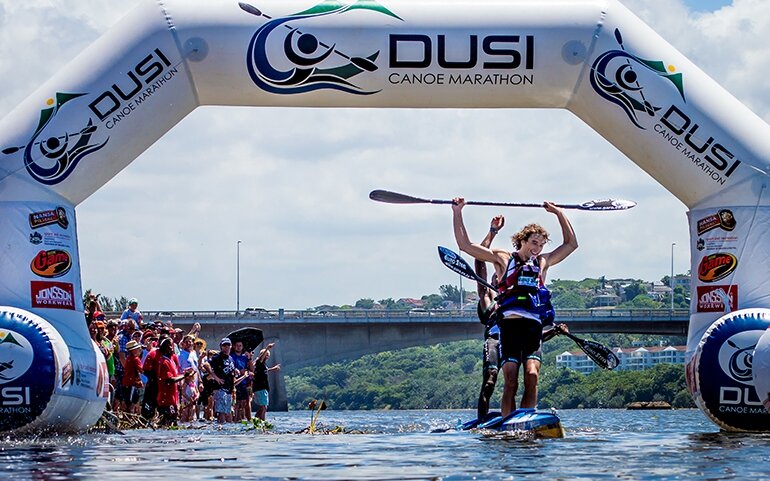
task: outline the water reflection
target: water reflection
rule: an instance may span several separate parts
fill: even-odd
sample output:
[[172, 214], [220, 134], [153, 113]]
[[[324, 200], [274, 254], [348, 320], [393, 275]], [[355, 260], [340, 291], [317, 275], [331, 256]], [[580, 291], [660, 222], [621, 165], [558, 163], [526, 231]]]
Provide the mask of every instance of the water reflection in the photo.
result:
[[270, 413], [276, 429], [266, 434], [247, 430], [243, 425], [195, 425], [196, 429], [173, 431], [129, 431], [124, 435], [97, 435], [3, 440], [0, 444], [0, 479], [28, 480], [93, 479], [104, 480], [167, 479], [284, 479], [361, 480], [580, 479], [766, 479], [770, 460], [770, 435], [721, 433], [696, 410], [654, 412], [613, 410], [578, 410], [561, 412], [567, 438], [547, 440], [491, 437], [473, 432], [430, 433], [437, 427], [454, 425], [457, 419], [470, 419], [473, 411], [423, 411], [323, 412], [322, 425], [330, 429], [339, 425], [362, 434], [315, 435], [293, 434], [308, 426], [306, 412]]

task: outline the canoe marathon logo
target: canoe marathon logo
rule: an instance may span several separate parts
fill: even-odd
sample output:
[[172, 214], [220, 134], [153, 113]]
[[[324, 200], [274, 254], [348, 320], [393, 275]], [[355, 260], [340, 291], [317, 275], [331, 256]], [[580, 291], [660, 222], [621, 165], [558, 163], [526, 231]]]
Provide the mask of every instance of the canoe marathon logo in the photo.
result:
[[732, 336], [725, 341], [720, 348], [718, 357], [720, 366], [725, 374], [735, 381], [740, 383], [752, 385], [753, 381], [752, 370], [753, 352], [759, 339], [764, 332], [755, 330], [749, 330], [738, 333]]
[[[86, 123], [70, 118], [79, 110], [74, 110], [69, 103], [87, 94], [81, 93], [67, 93], [57, 92], [55, 98], [49, 98], [46, 103], [49, 106], [41, 110], [39, 122], [32, 136], [26, 145], [3, 148], [0, 152], [6, 156], [22, 151], [25, 168], [32, 178], [43, 184], [50, 185], [58, 184], [67, 178], [83, 158], [101, 149], [107, 144], [109, 137], [102, 139], [97, 134], [98, 128], [89, 117]], [[70, 126], [78, 124], [83, 126], [70, 130]], [[62, 132], [63, 128], [70, 131]]]
[[686, 103], [682, 73], [676, 72], [676, 67], [658, 60], [650, 60], [639, 57], [626, 51], [620, 31], [616, 28], [614, 36], [621, 49], [610, 50], [598, 56], [591, 66], [589, 78], [591, 86], [598, 95], [621, 108], [633, 124], [639, 129], [646, 130], [651, 126], [660, 137], [714, 181], [724, 185], [727, 179], [736, 169], [740, 162], [728, 147], [718, 142], [716, 138], [708, 134], [702, 126], [679, 107], [673, 104], [665, 107], [652, 99], [658, 95], [668, 96], [661, 88], [660, 79], [666, 79], [663, 83], [674, 87], [682, 102]]
[[34, 350], [28, 340], [19, 333], [9, 330], [0, 329], [0, 385], [12, 382], [25, 374], [33, 364], [34, 356]]
[[[354, 10], [365, 10], [397, 19], [402, 19], [374, 0], [360, 0], [346, 5], [336, 0], [326, 0], [306, 10], [283, 17], [272, 18], [250, 4], [239, 2], [241, 10], [257, 17], [263, 17], [268, 20], [254, 34], [249, 44], [246, 61], [249, 74], [254, 83], [263, 90], [277, 94], [295, 94], [324, 89], [330, 89], [358, 95], [369, 95], [379, 92], [365, 90], [352, 83], [351, 79], [365, 72], [372, 72], [378, 69], [376, 62], [380, 54], [379, 50], [359, 56], [351, 55], [356, 45], [349, 46], [344, 49], [320, 40], [316, 35], [300, 29], [298, 25], [310, 20], [327, 16], [341, 15]], [[275, 47], [278, 42], [282, 43], [283, 58], [274, 58], [268, 51], [268, 43]]]
[[57, 207], [54, 209], [36, 212], [29, 214], [29, 224], [32, 229], [35, 229], [53, 224], [57, 224], [61, 227], [66, 230], [69, 224], [65, 208], [61, 207]]
[[698, 268], [698, 277], [700, 281], [709, 283], [720, 280], [728, 276], [737, 268], [738, 262], [736, 256], [730, 253], [715, 253], [703, 257], [700, 262]]
[[72, 266], [72, 260], [67, 251], [55, 249], [50, 250], [40, 250], [30, 263], [30, 268], [33, 273], [41, 277], [48, 278], [57, 278], [63, 276], [69, 272]]
[[732, 231], [736, 227], [737, 223], [731, 210], [727, 209], [721, 209], [715, 214], [710, 215], [698, 220], [697, 223], [697, 233], [700, 235], [717, 228], [727, 231]]

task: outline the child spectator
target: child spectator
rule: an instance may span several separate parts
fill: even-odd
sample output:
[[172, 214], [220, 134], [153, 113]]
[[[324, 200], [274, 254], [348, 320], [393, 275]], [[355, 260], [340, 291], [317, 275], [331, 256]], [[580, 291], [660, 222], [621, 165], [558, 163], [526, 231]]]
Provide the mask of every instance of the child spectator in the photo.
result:
[[140, 403], [143, 397], [144, 385], [139, 374], [142, 372], [142, 362], [140, 357], [142, 352], [142, 345], [135, 340], [131, 340], [127, 344], [128, 355], [122, 380], [123, 397], [125, 405], [125, 411], [131, 413], [138, 414], [140, 410]]

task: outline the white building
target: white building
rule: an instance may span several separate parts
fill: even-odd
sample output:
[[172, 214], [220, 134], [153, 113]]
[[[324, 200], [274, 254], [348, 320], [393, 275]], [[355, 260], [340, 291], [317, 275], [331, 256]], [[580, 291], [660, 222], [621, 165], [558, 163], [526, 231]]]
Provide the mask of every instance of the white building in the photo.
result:
[[[660, 346], [655, 347], [618, 348], [612, 349], [621, 362], [615, 370], [642, 370], [651, 368], [658, 364], [666, 363], [673, 364], [685, 364], [685, 346]], [[572, 369], [583, 374], [589, 374], [599, 368], [581, 351], [566, 351], [556, 356], [556, 367]]]

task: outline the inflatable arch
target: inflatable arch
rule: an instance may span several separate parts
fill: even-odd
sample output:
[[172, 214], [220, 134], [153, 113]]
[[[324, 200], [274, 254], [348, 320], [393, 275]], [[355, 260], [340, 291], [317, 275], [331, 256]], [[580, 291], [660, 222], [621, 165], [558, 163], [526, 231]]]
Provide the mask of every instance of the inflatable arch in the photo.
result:
[[770, 349], [766, 348], [770, 309], [770, 198], [767, 187], [770, 164], [770, 128], [616, 0], [505, 0], [423, 3], [418, 0], [147, 0], [0, 122], [0, 273], [0, 423], [0, 431], [82, 430], [97, 420], [105, 404], [105, 372], [83, 322], [75, 208], [196, 107], [203, 105], [450, 108], [565, 108], [581, 118], [689, 207], [693, 282], [687, 370], [688, 386], [701, 409], [722, 429], [770, 431], [769, 407]]

